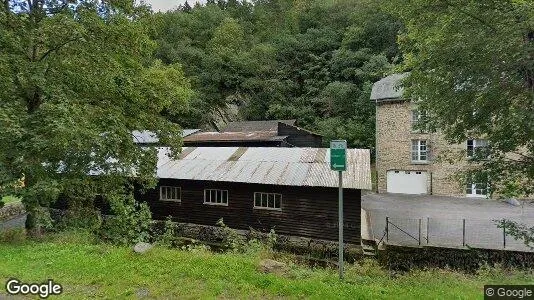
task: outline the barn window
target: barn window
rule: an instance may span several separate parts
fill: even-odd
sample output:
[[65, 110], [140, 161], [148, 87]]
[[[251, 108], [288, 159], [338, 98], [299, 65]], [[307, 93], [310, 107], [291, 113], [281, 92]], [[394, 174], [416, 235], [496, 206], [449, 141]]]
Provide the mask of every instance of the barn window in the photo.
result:
[[228, 204], [228, 190], [210, 189], [205, 189], [204, 192], [204, 204], [215, 205], [222, 205], [227, 206]]
[[175, 201], [180, 202], [181, 200], [181, 189], [180, 187], [166, 186], [160, 186], [160, 200], [165, 201]]
[[254, 195], [254, 208], [263, 209], [281, 210], [281, 204], [282, 196], [281, 194], [273, 193], [269, 193], [255, 192]]

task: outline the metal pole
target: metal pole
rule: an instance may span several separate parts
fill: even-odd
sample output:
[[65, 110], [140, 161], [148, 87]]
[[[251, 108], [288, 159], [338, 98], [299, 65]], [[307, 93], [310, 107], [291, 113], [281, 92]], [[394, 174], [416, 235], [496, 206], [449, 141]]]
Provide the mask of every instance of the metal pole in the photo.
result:
[[419, 237], [418, 235], [419, 241], [419, 246], [421, 246], [421, 226], [422, 222], [420, 221], [422, 221], [420, 217], [419, 222]]
[[429, 244], [429, 217], [427, 217], [426, 236], [427, 244]]
[[386, 216], [386, 243], [390, 242], [389, 241], [389, 217]]
[[339, 225], [339, 239], [338, 243], [339, 253], [339, 278], [343, 280], [344, 267], [344, 263], [343, 254], [344, 250], [343, 235], [343, 188], [342, 171], [339, 171], [339, 203], [338, 207], [339, 211], [338, 213]]
[[463, 219], [463, 247], [465, 247], [465, 234], [466, 230], [465, 225], [465, 219]]
[[503, 250], [506, 246], [506, 222], [503, 222]]

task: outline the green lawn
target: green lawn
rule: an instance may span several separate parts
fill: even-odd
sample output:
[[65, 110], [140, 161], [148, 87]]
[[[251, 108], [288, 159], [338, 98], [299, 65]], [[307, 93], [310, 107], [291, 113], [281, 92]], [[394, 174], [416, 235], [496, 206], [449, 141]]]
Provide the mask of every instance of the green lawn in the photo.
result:
[[2, 198], [2, 202], [4, 202], [4, 204], [8, 204], [13, 203], [20, 202], [20, 199], [16, 197], [12, 196], [6, 196]]
[[[482, 288], [485, 283], [518, 284], [534, 283], [534, 275], [517, 271], [511, 272], [498, 269], [488, 269], [477, 275], [468, 275], [446, 270], [413, 271], [407, 274], [391, 274], [371, 262], [348, 266], [346, 280], [342, 282], [338, 280], [336, 270], [328, 269], [316, 269], [290, 264], [290, 271], [285, 275], [262, 274], [256, 270], [257, 263], [264, 254], [218, 254], [202, 251], [193, 252], [155, 248], [143, 255], [134, 254], [130, 248], [88, 244], [84, 242], [61, 241], [57, 240], [43, 242], [25, 242], [19, 245], [0, 244], [0, 281], [13, 277], [29, 282], [38, 282], [51, 278], [64, 286], [63, 298], [86, 298], [95, 297], [118, 298], [138, 298], [138, 293], [147, 294], [149, 298], [299, 298], [330, 299], [375, 299], [380, 298], [399, 299], [465, 299], [482, 298]], [[77, 240], [88, 240], [82, 234]], [[3, 282], [0, 297], [5, 291]], [[290, 256], [284, 256], [287, 262]]]

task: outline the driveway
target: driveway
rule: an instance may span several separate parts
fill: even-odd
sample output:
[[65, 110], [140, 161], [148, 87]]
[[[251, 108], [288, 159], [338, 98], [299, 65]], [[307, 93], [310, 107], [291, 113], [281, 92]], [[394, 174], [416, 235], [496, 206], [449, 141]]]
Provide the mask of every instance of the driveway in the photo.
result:
[[[531, 250], [522, 243], [504, 234], [503, 229], [497, 228], [495, 220], [505, 219], [514, 220], [534, 227], [534, 203], [530, 201], [523, 202], [521, 206], [514, 206], [502, 201], [473, 198], [466, 198], [425, 195], [381, 194], [368, 194], [362, 196], [362, 237], [369, 240], [382, 241], [392, 244], [411, 246], [427, 245], [456, 248], [461, 248], [467, 246], [494, 249], [517, 250], [524, 251]], [[386, 216], [389, 222], [386, 235]]]
[[26, 216], [26, 214], [20, 216], [18, 216], [12, 219], [1, 222], [0, 223], [0, 232], [4, 230], [10, 229], [21, 228], [25, 228]]

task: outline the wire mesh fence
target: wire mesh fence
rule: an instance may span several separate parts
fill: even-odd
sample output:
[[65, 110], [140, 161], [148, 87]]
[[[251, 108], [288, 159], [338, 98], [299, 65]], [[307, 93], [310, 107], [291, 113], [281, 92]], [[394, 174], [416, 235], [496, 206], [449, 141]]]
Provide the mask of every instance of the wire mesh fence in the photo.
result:
[[[534, 252], [534, 250], [525, 245], [523, 240], [516, 240], [505, 228], [500, 228], [496, 220], [479, 219], [469, 218], [462, 219], [442, 218], [433, 217], [429, 218], [412, 218], [390, 217], [383, 214], [377, 214], [372, 216], [372, 224], [375, 239], [380, 243], [403, 246], [430, 246], [452, 248], [476, 248], [530, 252]], [[521, 220], [512, 220], [521, 222]], [[383, 231], [379, 229], [383, 227]]]

